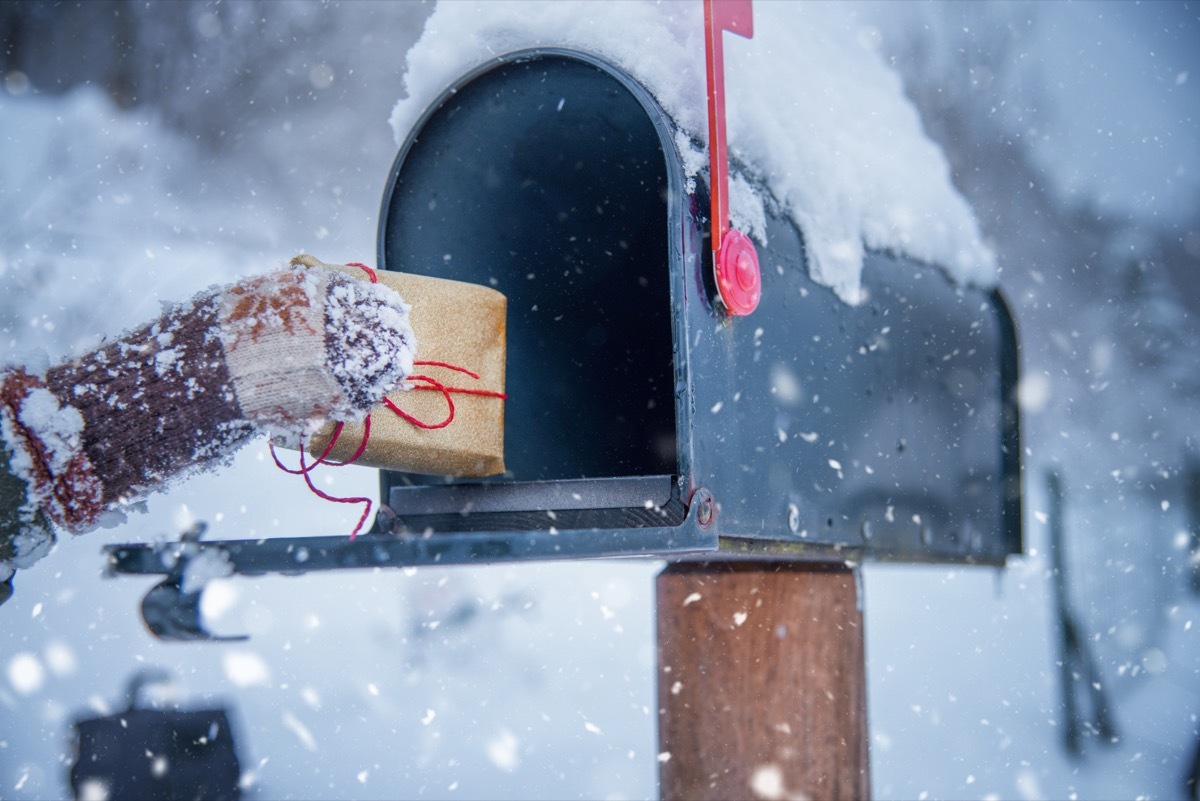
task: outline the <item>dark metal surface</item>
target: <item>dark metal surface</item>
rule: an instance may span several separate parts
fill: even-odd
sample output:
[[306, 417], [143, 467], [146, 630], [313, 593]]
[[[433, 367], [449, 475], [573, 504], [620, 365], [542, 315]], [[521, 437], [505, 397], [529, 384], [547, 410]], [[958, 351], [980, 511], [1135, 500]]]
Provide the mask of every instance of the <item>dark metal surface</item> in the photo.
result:
[[393, 509], [401, 509], [412, 515], [423, 515], [470, 512], [475, 513], [527, 511], [638, 508], [664, 505], [671, 499], [675, 482], [670, 475], [535, 482], [507, 482], [457, 486], [454, 493], [443, 493], [440, 487], [424, 485], [407, 486], [392, 484], [388, 502]]
[[764, 258], [764, 300], [753, 317], [704, 328], [700, 309], [694, 309], [701, 335], [692, 340], [689, 357], [697, 375], [720, 376], [720, 380], [695, 380], [694, 480], [712, 488], [722, 507], [722, 536], [759, 541], [746, 549], [762, 551], [764, 539], [780, 543], [788, 554], [852, 550], [874, 558], [913, 561], [970, 561], [998, 563], [1020, 548], [1019, 482], [1013, 393], [1016, 355], [1003, 302], [993, 293], [953, 286], [938, 269], [869, 254], [863, 277], [868, 299], [850, 308], [807, 278], [799, 235], [790, 224], [771, 218]]
[[456, 564], [514, 560], [633, 555], [651, 555], [662, 552], [712, 549], [716, 547], [716, 533], [697, 523], [694, 502], [685, 518], [677, 525], [612, 530], [547, 528], [522, 532], [482, 531], [430, 535], [426, 533], [362, 535], [353, 540], [345, 536], [292, 537], [106, 546], [104, 550], [112, 573], [181, 575], [201, 555], [219, 556], [232, 574], [250, 575], [270, 573], [298, 574], [333, 569], [402, 567], [426, 563]]

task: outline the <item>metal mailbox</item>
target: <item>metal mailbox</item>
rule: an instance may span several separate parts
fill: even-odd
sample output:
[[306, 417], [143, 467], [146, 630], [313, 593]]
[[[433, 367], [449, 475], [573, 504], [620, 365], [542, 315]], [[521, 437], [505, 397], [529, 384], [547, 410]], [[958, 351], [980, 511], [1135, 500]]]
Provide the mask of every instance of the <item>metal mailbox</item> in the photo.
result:
[[[1016, 340], [1011, 316], [998, 292], [954, 285], [939, 269], [880, 254], [868, 254], [863, 280], [866, 300], [852, 307], [809, 278], [799, 230], [780, 215], [768, 218], [767, 245], [760, 247], [762, 301], [749, 317], [727, 316], [713, 279], [706, 186], [686, 179], [673, 124], [649, 91], [621, 70], [589, 54], [541, 48], [497, 57], [456, 81], [421, 117], [398, 152], [384, 196], [379, 227], [379, 267], [491, 285], [509, 297], [505, 474], [489, 480], [463, 480], [381, 471], [382, 512], [371, 535], [110, 547], [109, 558], [116, 572], [168, 574], [155, 593], [179, 593], [180, 565], [203, 550], [218, 549], [235, 572], [248, 573], [439, 563], [629, 555], [919, 561], [1001, 564], [1021, 547]], [[153, 629], [161, 636], [196, 635], [176, 620]]]
[[866, 265], [867, 301], [853, 308], [808, 279], [801, 236], [789, 221], [769, 219], [760, 307], [744, 319], [725, 316], [713, 284], [705, 187], [687, 192], [672, 123], [645, 89], [617, 68], [582, 53], [538, 49], [496, 59], [455, 83], [413, 127], [396, 160], [384, 198], [379, 235], [380, 266], [495, 286], [510, 298], [506, 476], [489, 482], [459, 482], [382, 472], [382, 496], [396, 517], [387, 521], [391, 531], [488, 537], [493, 556], [506, 538], [521, 553], [585, 555], [711, 551], [821, 559], [860, 554], [886, 559], [1001, 563], [1020, 547], [1015, 339], [1011, 319], [999, 294], [954, 286], [938, 270], [876, 254]]

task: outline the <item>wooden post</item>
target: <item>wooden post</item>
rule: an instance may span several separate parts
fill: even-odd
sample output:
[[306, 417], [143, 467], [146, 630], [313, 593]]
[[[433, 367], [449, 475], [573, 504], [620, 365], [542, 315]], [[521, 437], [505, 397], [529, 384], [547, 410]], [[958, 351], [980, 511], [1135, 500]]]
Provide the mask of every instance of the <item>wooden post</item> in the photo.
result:
[[870, 795], [867, 740], [864, 638], [855, 573], [842, 566], [744, 562], [670, 564], [657, 578], [658, 667], [660, 792], [664, 801], [703, 799], [866, 799]]

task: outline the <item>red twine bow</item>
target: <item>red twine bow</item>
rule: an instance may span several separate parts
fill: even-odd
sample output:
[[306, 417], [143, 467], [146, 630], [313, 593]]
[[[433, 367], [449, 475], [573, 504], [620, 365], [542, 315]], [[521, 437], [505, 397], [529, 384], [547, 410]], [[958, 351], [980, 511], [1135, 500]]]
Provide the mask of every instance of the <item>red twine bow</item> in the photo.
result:
[[[372, 500], [367, 497], [347, 497], [341, 498], [330, 495], [315, 486], [310, 475], [312, 470], [322, 464], [333, 467], [343, 467], [354, 463], [365, 452], [370, 436], [371, 418], [369, 413], [364, 422], [364, 430], [361, 442], [352, 456], [344, 462], [334, 462], [327, 459], [335, 446], [344, 428], [344, 423], [338, 421], [328, 444], [318, 458], [310, 464], [306, 464], [304, 442], [300, 442], [300, 463], [297, 469], [288, 468], [279, 459], [273, 444], [269, 443], [270, 452], [277, 467], [287, 473], [303, 476], [310, 491], [324, 500], [336, 503], [365, 503], [365, 508], [349, 538], [354, 541], [366, 521], [372, 508]], [[426, 423], [402, 410], [390, 398], [384, 397], [382, 402], [395, 414], [413, 425], [426, 430], [434, 430], [447, 427], [453, 422], [456, 412], [452, 394], [460, 394], [507, 399], [507, 394], [490, 390], [449, 386], [427, 375], [411, 375], [407, 379], [415, 383], [411, 389], [439, 391], [447, 401], [448, 413], [445, 419], [437, 423]], [[479, 375], [463, 367], [440, 361], [419, 361], [414, 361], [414, 366], [437, 367], [459, 372], [477, 380], [481, 379]], [[374, 270], [361, 263], [350, 263], [346, 266], [358, 267], [367, 273], [371, 283], [378, 283], [378, 277]]]

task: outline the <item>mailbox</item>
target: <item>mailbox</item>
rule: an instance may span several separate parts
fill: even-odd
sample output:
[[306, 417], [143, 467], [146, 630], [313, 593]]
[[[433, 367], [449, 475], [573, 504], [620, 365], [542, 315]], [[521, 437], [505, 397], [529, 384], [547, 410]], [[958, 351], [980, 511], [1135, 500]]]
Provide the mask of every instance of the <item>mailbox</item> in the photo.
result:
[[381, 510], [371, 535], [110, 546], [109, 561], [116, 572], [168, 574], [143, 607], [153, 631], [163, 637], [200, 637], [194, 593], [182, 593], [181, 568], [203, 551], [215, 552], [230, 573], [252, 573], [528, 559], [630, 556], [929, 561], [999, 564], [1021, 549], [1016, 339], [1011, 317], [999, 292], [953, 284], [940, 269], [883, 254], [867, 254], [861, 304], [849, 306], [809, 277], [803, 238], [790, 219], [768, 214], [765, 244], [759, 245], [762, 301], [751, 315], [728, 315], [713, 278], [708, 189], [701, 180], [687, 180], [674, 124], [647, 89], [619, 68], [585, 52], [542, 48], [498, 56], [452, 83], [410, 130], [392, 167], [380, 213], [378, 267], [490, 285], [508, 296], [505, 474], [489, 479], [457, 479], [381, 471]]
[[379, 266], [494, 286], [510, 299], [505, 476], [483, 483], [382, 472], [388, 531], [451, 534], [512, 531], [514, 541], [542, 540], [550, 552], [570, 555], [710, 551], [817, 558], [862, 553], [875, 557], [1000, 563], [1020, 547], [1015, 344], [1012, 321], [999, 294], [954, 286], [938, 270], [883, 256], [868, 257], [865, 302], [851, 307], [808, 279], [801, 236], [789, 221], [770, 218], [762, 261], [762, 304], [749, 317], [727, 317], [713, 283], [706, 188], [688, 191], [671, 121], [648, 92], [621, 70], [583, 53], [541, 49], [498, 58], [459, 80], [418, 120], [398, 153], [384, 197], [379, 234]]

